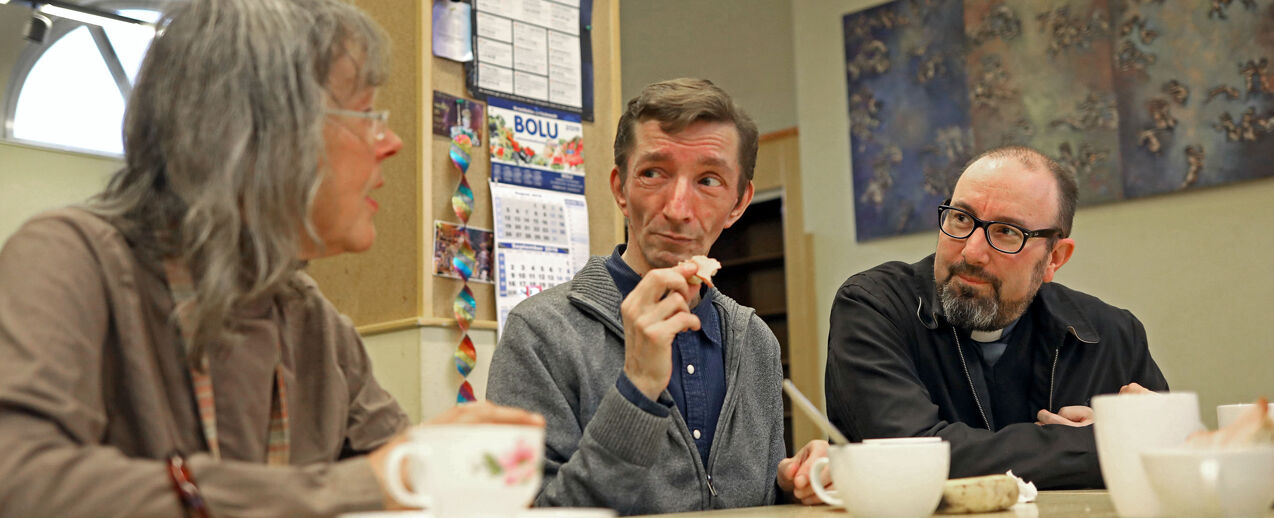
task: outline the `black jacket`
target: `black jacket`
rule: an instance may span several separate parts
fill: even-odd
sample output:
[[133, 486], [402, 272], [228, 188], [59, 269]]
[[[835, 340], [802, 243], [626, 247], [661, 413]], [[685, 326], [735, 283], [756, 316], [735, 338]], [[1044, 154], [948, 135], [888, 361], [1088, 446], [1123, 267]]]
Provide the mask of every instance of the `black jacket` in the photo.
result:
[[1005, 379], [994, 395], [994, 413], [984, 393], [976, 400], [967, 362], [977, 362], [967, 330], [958, 330], [948, 323], [935, 294], [932, 255], [914, 264], [890, 262], [851, 277], [839, 288], [832, 309], [826, 377], [827, 410], [833, 423], [855, 441], [872, 437], [939, 436], [951, 443], [951, 478], [1000, 473], [1010, 470], [1043, 489], [1103, 487], [1092, 427], [1036, 426], [1035, 415], [1042, 407], [1056, 413], [1062, 406], [1089, 405], [1093, 395], [1118, 392], [1120, 386], [1134, 381], [1151, 390], [1167, 390], [1166, 381], [1149, 353], [1143, 326], [1130, 312], [1108, 305], [1098, 299], [1054, 283], [1044, 283], [1012, 335], [1009, 348], [996, 365], [996, 374]]

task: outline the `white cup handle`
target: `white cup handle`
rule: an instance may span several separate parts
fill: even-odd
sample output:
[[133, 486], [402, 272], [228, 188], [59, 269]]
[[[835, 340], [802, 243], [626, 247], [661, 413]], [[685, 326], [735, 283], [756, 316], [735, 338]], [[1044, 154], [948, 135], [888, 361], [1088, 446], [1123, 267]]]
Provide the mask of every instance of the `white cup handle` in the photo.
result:
[[410, 456], [420, 462], [426, 462], [432, 452], [427, 446], [415, 443], [404, 443], [391, 450], [386, 462], [386, 471], [387, 487], [391, 495], [399, 502], [403, 504], [421, 508], [428, 508], [432, 506], [432, 498], [425, 494], [408, 491], [403, 483], [404, 479], [402, 471], [404, 463]]
[[813, 490], [820, 499], [827, 504], [838, 507], [844, 507], [844, 503], [842, 499], [836, 497], [837, 491], [829, 491], [824, 488], [825, 484], [821, 479], [822, 468], [828, 464], [830, 458], [824, 457], [816, 460], [811, 466], [809, 472], [809, 480]]

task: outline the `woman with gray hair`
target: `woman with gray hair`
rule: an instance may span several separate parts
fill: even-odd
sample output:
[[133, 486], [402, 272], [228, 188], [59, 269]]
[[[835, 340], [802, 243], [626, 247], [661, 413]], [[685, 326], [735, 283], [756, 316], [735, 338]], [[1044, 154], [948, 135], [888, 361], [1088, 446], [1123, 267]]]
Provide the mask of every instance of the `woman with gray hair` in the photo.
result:
[[[386, 77], [387, 41], [376, 23], [340, 0], [191, 0], [169, 13], [141, 68], [125, 119], [125, 164], [102, 193], [84, 205], [47, 212], [28, 221], [0, 250], [0, 452], [0, 516], [318, 516], [396, 506], [383, 492], [384, 455], [408, 424], [403, 411], [375, 380], [359, 336], [302, 271], [306, 260], [370, 248], [375, 236], [373, 191], [383, 185], [379, 164], [403, 146], [386, 124], [389, 113], [373, 109], [376, 88]], [[542, 424], [540, 416], [482, 403], [457, 407], [434, 422], [502, 422]]]

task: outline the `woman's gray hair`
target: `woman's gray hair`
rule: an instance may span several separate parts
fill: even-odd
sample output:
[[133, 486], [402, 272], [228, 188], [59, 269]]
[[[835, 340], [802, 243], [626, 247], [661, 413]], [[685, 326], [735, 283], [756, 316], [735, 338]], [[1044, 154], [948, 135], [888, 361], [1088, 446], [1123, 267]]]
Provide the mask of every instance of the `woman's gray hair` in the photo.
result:
[[125, 166], [113, 176], [105, 190], [88, 202], [88, 209], [114, 222], [149, 262], [180, 255], [191, 270], [198, 311], [194, 314], [195, 336], [187, 358], [196, 365], [210, 343], [235, 341], [234, 309], [243, 303], [277, 293], [296, 276], [303, 231], [316, 243], [321, 243], [308, 215], [323, 175], [325, 147], [323, 131], [329, 74], [335, 61], [348, 56], [357, 67], [357, 88], [380, 85], [387, 75], [388, 41], [381, 28], [361, 11], [339, 0], [193, 0], [176, 5], [161, 21], [162, 34], [149, 49], [132, 92], [124, 122]]

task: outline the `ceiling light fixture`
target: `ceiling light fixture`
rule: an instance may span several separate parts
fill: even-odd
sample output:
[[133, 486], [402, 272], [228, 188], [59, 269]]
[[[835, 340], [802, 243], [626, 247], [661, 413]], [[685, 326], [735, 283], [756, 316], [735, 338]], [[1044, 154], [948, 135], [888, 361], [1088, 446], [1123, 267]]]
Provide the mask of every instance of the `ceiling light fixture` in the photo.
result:
[[32, 15], [31, 19], [29, 20], [25, 29], [25, 38], [29, 41], [38, 45], [42, 45], [51, 26], [51, 20], [47, 17], [37, 13]]
[[38, 13], [49, 16], [71, 20], [86, 24], [101, 26], [125, 26], [131, 28], [146, 28], [153, 31], [157, 29], [154, 24], [140, 20], [120, 15], [113, 12], [61, 0], [9, 0], [0, 0], [0, 4], [15, 3], [28, 5]]
[[142, 21], [122, 16], [106, 11], [101, 11], [91, 8], [63, 2], [48, 2], [39, 4], [37, 11], [47, 15], [77, 21], [82, 23], [103, 26], [123, 26], [131, 28], [147, 28], [154, 29], [153, 25]]

